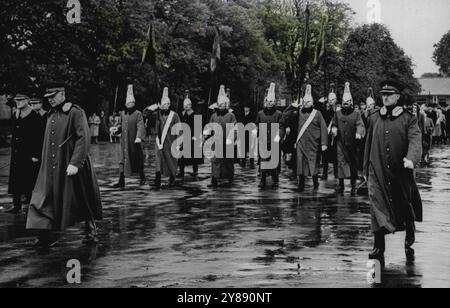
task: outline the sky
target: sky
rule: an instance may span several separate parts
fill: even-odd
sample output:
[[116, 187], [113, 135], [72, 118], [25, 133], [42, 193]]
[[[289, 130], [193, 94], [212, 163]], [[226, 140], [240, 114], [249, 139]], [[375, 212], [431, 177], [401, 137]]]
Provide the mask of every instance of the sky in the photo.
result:
[[434, 45], [439, 42], [443, 35], [450, 30], [450, 0], [341, 0], [348, 3], [356, 13], [354, 17], [356, 25], [360, 25], [368, 22], [368, 18], [369, 12], [373, 12], [379, 2], [380, 13], [372, 16], [379, 16], [378, 20], [389, 28], [396, 43], [404, 50], [407, 55], [411, 57], [415, 66], [415, 73], [416, 77], [420, 77], [424, 73], [436, 73], [440, 70], [433, 61], [432, 57], [434, 50]]

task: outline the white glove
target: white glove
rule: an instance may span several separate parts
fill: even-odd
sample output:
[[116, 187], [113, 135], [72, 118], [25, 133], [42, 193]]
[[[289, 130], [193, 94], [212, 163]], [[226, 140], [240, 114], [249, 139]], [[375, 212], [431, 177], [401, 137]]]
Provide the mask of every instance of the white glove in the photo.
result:
[[139, 144], [143, 142], [142, 141], [140, 138], [136, 138], [135, 143], [135, 144]]
[[78, 172], [78, 168], [72, 165], [70, 165], [67, 167], [67, 171], [66, 171], [68, 176], [73, 176], [77, 174]]
[[258, 133], [258, 132], [255, 128], [252, 132], [252, 137], [255, 138], [257, 137]]
[[323, 152], [327, 151], [328, 147], [329, 146], [323, 145], [322, 146], [322, 152]]
[[337, 127], [332, 127], [332, 128], [331, 132], [334, 137], [336, 137], [338, 135], [338, 131]]
[[228, 146], [233, 144], [233, 141], [231, 139], [227, 139], [226, 141], [226, 145]]
[[356, 135], [356, 140], [361, 140], [362, 138], [362, 137], [358, 132]]
[[38, 159], [33, 157], [32, 160], [33, 163], [36, 163], [40, 161]]
[[286, 135], [290, 135], [291, 131], [292, 130], [288, 127], [286, 130]]
[[274, 140], [275, 143], [279, 143], [281, 139], [279, 135], [277, 135]]
[[159, 108], [159, 105], [157, 104], [153, 105], [152, 105], [148, 107], [147, 106], [147, 110], [154, 112], [155, 111]]
[[410, 160], [409, 160], [406, 158], [403, 159], [404, 163], [404, 167], [407, 169], [409, 169], [413, 170], [414, 168], [414, 163]]

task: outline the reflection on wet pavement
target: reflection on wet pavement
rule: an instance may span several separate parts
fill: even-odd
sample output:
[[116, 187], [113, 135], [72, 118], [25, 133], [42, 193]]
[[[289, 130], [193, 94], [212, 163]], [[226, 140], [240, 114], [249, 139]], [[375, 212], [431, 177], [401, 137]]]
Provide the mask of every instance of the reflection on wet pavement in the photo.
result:
[[[368, 201], [362, 197], [335, 196], [333, 181], [323, 182], [319, 191], [299, 194], [294, 191], [296, 183], [289, 181], [289, 171], [285, 169], [281, 178], [280, 189], [263, 191], [257, 189], [256, 170], [237, 167], [236, 183], [233, 188], [211, 190], [205, 187], [209, 184], [209, 164], [200, 167], [200, 182], [192, 182], [188, 174], [185, 182], [172, 190], [150, 191], [148, 186], [140, 187], [138, 178], [127, 179], [127, 188], [121, 191], [109, 188], [117, 177], [118, 145], [99, 145], [92, 148], [91, 152], [101, 187], [105, 216], [101, 226], [101, 244], [87, 248], [81, 244], [83, 227], [78, 226], [62, 234], [59, 246], [47, 255], [41, 255], [28, 245], [34, 235], [24, 230], [25, 214], [16, 218], [0, 213], [0, 287], [66, 287], [67, 260], [78, 259], [82, 265], [82, 287], [334, 287], [370, 287], [367, 282], [367, 256], [372, 246], [370, 227], [370, 212]], [[387, 267], [383, 275], [383, 287], [450, 287], [450, 232], [449, 217], [450, 189], [447, 181], [450, 171], [450, 148], [443, 147], [434, 149], [432, 167], [416, 172], [424, 202], [425, 222], [418, 225], [416, 250], [418, 259], [414, 265], [406, 265], [403, 249], [404, 234], [400, 233], [387, 238]], [[8, 207], [12, 200], [7, 194], [7, 169], [0, 171], [0, 207]], [[8, 162], [8, 149], [0, 149], [0, 167]], [[147, 170], [149, 179], [153, 179], [154, 163], [149, 163]], [[154, 162], [151, 154], [149, 161]]]

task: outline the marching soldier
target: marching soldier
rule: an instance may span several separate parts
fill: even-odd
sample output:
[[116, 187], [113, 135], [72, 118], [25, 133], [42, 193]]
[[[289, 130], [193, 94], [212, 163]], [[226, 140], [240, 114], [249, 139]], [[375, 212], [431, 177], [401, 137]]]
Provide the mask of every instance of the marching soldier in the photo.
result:
[[17, 94], [14, 99], [16, 103], [16, 111], [13, 117], [13, 123], [10, 171], [9, 180], [8, 192], [13, 195], [13, 208], [6, 213], [18, 215], [22, 208], [22, 197], [25, 197], [25, 203], [29, 204], [36, 180], [40, 164], [43, 138], [41, 120], [39, 115], [33, 111], [29, 104], [31, 100], [26, 94]]
[[[227, 124], [235, 125], [237, 121], [235, 115], [229, 111], [229, 99], [226, 94], [224, 85], [221, 85], [217, 101], [217, 108], [211, 117], [210, 122], [211, 123], [219, 124], [222, 128], [223, 134], [222, 146], [233, 146], [232, 139], [227, 134]], [[218, 188], [218, 180], [226, 179], [228, 182], [226, 186], [231, 187], [234, 180], [234, 158], [229, 158], [225, 155], [227, 151], [223, 151], [224, 153], [223, 158], [215, 157], [211, 158], [212, 168], [211, 184], [207, 187]], [[203, 135], [211, 137], [211, 131], [205, 131]], [[216, 151], [216, 148], [211, 150]], [[235, 133], [232, 131], [228, 133]]]
[[146, 136], [146, 131], [142, 113], [136, 109], [136, 103], [133, 91], [133, 85], [128, 86], [126, 101], [126, 111], [121, 112], [119, 122], [117, 126], [113, 128], [113, 132], [116, 136], [120, 135], [121, 159], [119, 166], [120, 177], [118, 183], [113, 186], [113, 188], [125, 188], [125, 178], [137, 173], [140, 177], [140, 185], [145, 185], [146, 181], [146, 178], [144, 170], [144, 156], [142, 146], [142, 144]]
[[[264, 110], [260, 111], [257, 116], [255, 124], [259, 127], [259, 136], [264, 133], [266, 137], [267, 135], [268, 147], [267, 149], [269, 152], [275, 150], [271, 148], [271, 143], [272, 133], [271, 124], [274, 123], [281, 124], [282, 117], [282, 113], [276, 109], [275, 83], [271, 83], [268, 94], [265, 100], [265, 106]], [[261, 182], [259, 186], [260, 188], [265, 189], [266, 187], [266, 181], [267, 175], [271, 175], [273, 180], [273, 186], [278, 188], [279, 182], [279, 165], [274, 168], [269, 168], [266, 166], [266, 162], [271, 160], [270, 158], [266, 159], [261, 159]], [[281, 126], [275, 138], [275, 143], [279, 144], [284, 137], [284, 130]], [[263, 123], [267, 125], [266, 131], [261, 131], [259, 125]]]
[[180, 123], [180, 119], [177, 113], [171, 110], [171, 102], [169, 96], [169, 89], [166, 87], [163, 92], [163, 96], [159, 105], [152, 105], [146, 109], [153, 114], [151, 122], [154, 122], [156, 132], [157, 132], [155, 148], [156, 158], [156, 175], [154, 185], [154, 189], [159, 190], [161, 187], [162, 176], [169, 178], [169, 188], [174, 186], [178, 167], [178, 160], [172, 153], [172, 146], [173, 144], [179, 136], [172, 134], [172, 127], [178, 123]]
[[356, 183], [358, 175], [358, 159], [357, 142], [363, 139], [365, 135], [365, 127], [361, 117], [360, 113], [355, 110], [353, 106], [353, 99], [350, 90], [350, 85], [347, 81], [345, 88], [342, 104], [342, 109], [335, 114], [332, 123], [332, 135], [337, 143], [337, 153], [338, 175], [339, 182], [336, 187], [336, 193], [343, 193], [345, 189], [344, 184], [344, 179], [349, 178], [351, 179], [351, 194], [352, 196], [356, 195]]
[[334, 86], [332, 83], [332, 89], [328, 96], [327, 106], [325, 111], [323, 115], [325, 122], [328, 128], [329, 139], [328, 140], [328, 149], [323, 154], [322, 160], [323, 166], [323, 173], [322, 180], [328, 180], [329, 164], [332, 162], [334, 174], [337, 179], [337, 161], [336, 157], [337, 157], [336, 143], [334, 139], [331, 135], [332, 121], [336, 113], [336, 109], [337, 97], [334, 91]]
[[405, 247], [406, 256], [409, 261], [414, 260], [414, 251], [412, 247], [415, 241], [415, 221], [421, 222], [423, 218], [421, 198], [415, 181], [414, 168], [421, 160], [422, 146], [421, 134], [418, 124], [418, 119], [403, 108], [399, 102], [403, 85], [395, 81], [386, 81], [380, 84], [384, 107], [369, 117], [369, 126], [366, 145], [364, 170], [368, 178], [368, 185], [372, 217], [372, 231], [375, 236], [374, 250], [368, 257], [384, 263], [385, 241], [385, 235], [406, 230]]
[[48, 122], [45, 134], [40, 171], [37, 180], [30, 204], [26, 228], [32, 230], [39, 230], [39, 236], [36, 245], [48, 249], [54, 241], [51, 231], [63, 231], [79, 222], [85, 221], [87, 234], [84, 243], [98, 243], [98, 236], [95, 221], [102, 219], [102, 209], [99, 189], [96, 176], [93, 170], [89, 156], [90, 136], [86, 115], [82, 109], [76, 105], [66, 102], [64, 85], [55, 84], [48, 87], [45, 95], [48, 99], [52, 108], [49, 112]]
[[188, 124], [192, 135], [191, 149], [191, 153], [190, 157], [181, 157], [179, 160], [180, 172], [179, 177], [184, 179], [185, 175], [185, 167], [192, 164], [193, 170], [193, 176], [196, 180], [198, 176], [198, 168], [201, 163], [203, 159], [195, 158], [195, 152], [196, 140], [200, 141], [202, 137], [201, 134], [198, 136], [194, 136], [195, 130], [195, 113], [193, 109], [193, 104], [189, 97], [189, 92], [187, 89], [185, 93], [185, 98], [183, 104], [183, 110], [181, 114], [181, 122]]
[[[254, 138], [253, 134], [252, 134], [247, 131], [246, 130], [245, 139], [245, 158], [241, 158], [241, 162], [240, 163], [241, 167], [245, 167], [247, 162], [247, 159], [250, 155], [249, 151], [251, 147], [252, 143], [256, 145], [256, 138]], [[247, 105], [244, 108], [242, 118], [240, 122], [245, 126], [249, 125], [250, 124], [255, 123], [255, 118], [254, 113], [252, 113], [251, 107]], [[255, 159], [251, 156], [249, 160], [250, 162], [250, 167], [252, 170], [255, 166]]]
[[315, 190], [319, 188], [318, 172], [319, 168], [321, 151], [323, 152], [327, 150], [328, 146], [328, 130], [324, 119], [321, 113], [317, 110], [313, 108], [314, 104], [311, 85], [307, 85], [305, 96], [303, 100], [303, 106], [299, 114], [298, 123], [299, 132], [296, 140], [297, 162], [298, 188], [299, 193], [305, 191], [305, 177], [312, 176]]

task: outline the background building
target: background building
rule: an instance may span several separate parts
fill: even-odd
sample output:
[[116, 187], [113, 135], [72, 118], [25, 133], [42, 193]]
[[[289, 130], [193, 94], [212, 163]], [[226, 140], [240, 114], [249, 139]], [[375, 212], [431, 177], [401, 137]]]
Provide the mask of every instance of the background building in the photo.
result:
[[418, 78], [419, 82], [420, 82], [422, 89], [421, 93], [417, 96], [417, 102], [420, 104], [438, 104], [442, 106], [450, 106], [450, 78]]

